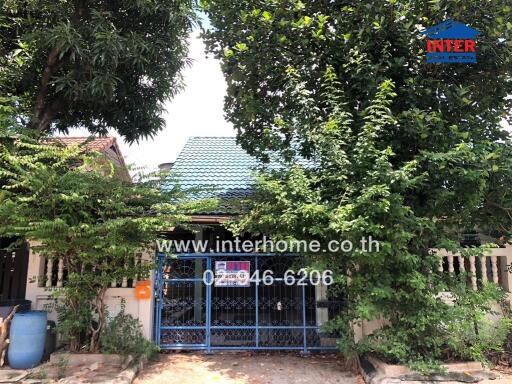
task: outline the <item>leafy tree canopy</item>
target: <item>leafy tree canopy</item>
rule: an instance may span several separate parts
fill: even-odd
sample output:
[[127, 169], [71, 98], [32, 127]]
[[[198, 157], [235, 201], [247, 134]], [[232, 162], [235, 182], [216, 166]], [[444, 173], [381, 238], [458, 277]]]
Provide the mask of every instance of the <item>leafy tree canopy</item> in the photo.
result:
[[71, 127], [86, 127], [92, 133], [104, 134], [112, 127], [129, 142], [153, 135], [163, 127], [162, 103], [177, 93], [182, 86], [180, 72], [187, 63], [187, 38], [195, 19], [192, 0], [161, 0], [94, 1], [86, 0], [61, 1], [33, 0], [27, 1], [8, 0], [0, 2], [0, 93], [4, 96], [16, 96], [20, 98], [19, 115], [25, 119], [29, 128], [44, 132], [55, 131], [67, 132]]
[[[418, 1], [392, 0], [370, 1], [244, 1], [209, 0], [201, 2], [214, 27], [205, 33], [209, 50], [221, 58], [229, 89], [224, 110], [238, 131], [239, 140], [246, 150], [264, 159], [276, 151], [293, 164], [262, 177], [250, 210], [237, 225], [237, 229], [268, 233], [279, 238], [320, 240], [326, 250], [329, 240], [349, 240], [356, 246], [349, 252], [328, 252], [312, 255], [312, 261], [336, 271], [340, 292], [348, 301], [342, 316], [330, 325], [339, 331], [343, 350], [374, 351], [398, 361], [419, 365], [442, 359], [446, 350], [460, 357], [469, 351], [482, 351], [482, 342], [476, 325], [490, 299], [497, 297], [490, 287], [479, 294], [465, 289], [465, 276], [459, 281], [437, 273], [439, 259], [427, 251], [432, 247], [458, 248], [461, 235], [468, 231], [482, 232], [501, 242], [508, 240], [511, 228], [512, 199], [509, 186], [512, 179], [511, 143], [501, 119], [510, 119], [512, 82], [512, 8], [508, 1]], [[426, 42], [420, 31], [447, 18], [464, 22], [481, 32], [477, 45], [478, 64], [427, 64], [425, 58]], [[389, 325], [355, 345], [348, 324], [385, 317]], [[447, 329], [462, 323], [475, 331], [467, 340], [454, 342]], [[380, 241], [380, 250], [369, 253], [361, 248], [359, 239], [370, 236]], [[453, 290], [456, 306], [444, 303], [439, 292]], [[298, 155], [313, 159], [313, 165], [307, 168], [292, 162]], [[469, 358], [482, 358], [475, 352]]]
[[[353, 115], [352, 129], [357, 135], [364, 123], [360, 113], [370, 104], [382, 82], [388, 80], [394, 82], [396, 95], [390, 107], [398, 123], [386, 130], [386, 140], [392, 144], [398, 159], [408, 160], [421, 150], [449, 148], [465, 137], [490, 138], [502, 137], [504, 133], [499, 124], [503, 117], [510, 117], [512, 80], [510, 76], [512, 41], [511, 6], [508, 1], [411, 1], [389, 0], [348, 2], [344, 1], [314, 1], [284, 0], [248, 1], [206, 0], [202, 2], [214, 27], [205, 34], [211, 51], [221, 58], [228, 83], [228, 94], [225, 110], [239, 132], [241, 142], [249, 152], [260, 154], [267, 149], [288, 149], [292, 141], [299, 141], [301, 153], [307, 155], [315, 148], [310, 137], [319, 120], [329, 115], [331, 109], [320, 97], [312, 110], [306, 111], [296, 93], [320, 96], [324, 74], [329, 67], [340, 81], [338, 91], [342, 93], [346, 110]], [[427, 65], [425, 58], [426, 43], [421, 31], [446, 19], [450, 18], [466, 23], [481, 32], [477, 45], [478, 61], [477, 65]], [[300, 90], [291, 81], [291, 72], [299, 80]]]

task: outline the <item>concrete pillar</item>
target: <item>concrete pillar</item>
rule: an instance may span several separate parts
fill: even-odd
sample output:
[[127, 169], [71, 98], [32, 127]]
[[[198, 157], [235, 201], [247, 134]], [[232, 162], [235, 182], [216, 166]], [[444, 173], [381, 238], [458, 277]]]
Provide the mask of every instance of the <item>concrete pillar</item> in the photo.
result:
[[[321, 326], [329, 320], [328, 312], [328, 308], [318, 308], [317, 306], [316, 311], [316, 324], [317, 326]], [[316, 286], [315, 287], [315, 291], [316, 301], [322, 301], [327, 300], [327, 286], [323, 285], [324, 284], [320, 284]]]
[[512, 308], [512, 273], [508, 271], [508, 267], [512, 265], [512, 245], [507, 244], [505, 249], [501, 249], [505, 252], [505, 257], [498, 257], [498, 261], [499, 267], [502, 273], [502, 282], [501, 286], [502, 286], [504, 290], [508, 292], [508, 300]]
[[505, 254], [505, 257], [499, 257], [499, 267], [502, 272], [502, 287], [508, 292], [512, 292], [512, 273], [507, 271], [507, 266], [512, 265], [512, 245], [507, 244], [504, 250]]
[[[144, 335], [148, 340], [152, 340], [154, 332], [154, 305], [155, 301], [154, 294], [155, 285], [154, 276], [154, 271], [152, 271], [149, 277], [150, 283], [150, 288], [151, 296], [149, 300], [138, 300], [138, 316], [139, 320], [142, 325]], [[147, 261], [149, 262], [153, 262], [155, 257], [155, 250], [153, 249], [142, 252], [141, 262]]]
[[36, 252], [33, 247], [38, 245], [39, 243], [32, 241], [29, 244], [29, 255], [27, 277], [25, 298], [32, 301], [34, 305], [37, 300], [37, 296], [45, 293], [44, 286], [44, 277], [45, 259], [41, 255]]
[[361, 322], [357, 322], [355, 321], [353, 322], [352, 323], [352, 327], [354, 335], [354, 340], [356, 343], [363, 339], [364, 335], [364, 331]]

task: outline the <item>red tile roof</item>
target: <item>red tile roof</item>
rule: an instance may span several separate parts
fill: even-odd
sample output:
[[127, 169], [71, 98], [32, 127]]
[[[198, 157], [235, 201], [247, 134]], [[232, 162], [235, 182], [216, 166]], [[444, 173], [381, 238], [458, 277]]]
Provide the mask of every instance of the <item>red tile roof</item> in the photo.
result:
[[71, 137], [68, 136], [64, 137], [54, 137], [50, 139], [67, 146], [78, 145], [83, 145], [83, 152], [101, 152], [115, 164], [120, 167], [120, 171], [123, 179], [131, 181], [131, 179], [122, 154], [118, 145], [115, 137]]
[[85, 149], [89, 151], [97, 151], [101, 152], [107, 149], [113, 145], [117, 146], [116, 137], [93, 137], [95, 138], [87, 137], [56, 137], [55, 140], [67, 146], [77, 145], [84, 144]]

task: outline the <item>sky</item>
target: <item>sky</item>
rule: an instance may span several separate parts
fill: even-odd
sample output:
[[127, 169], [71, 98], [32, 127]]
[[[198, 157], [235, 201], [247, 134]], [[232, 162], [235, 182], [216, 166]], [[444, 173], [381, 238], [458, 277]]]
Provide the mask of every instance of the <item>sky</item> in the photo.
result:
[[[187, 140], [191, 136], [234, 136], [235, 132], [231, 124], [224, 119], [223, 104], [227, 86], [220, 67], [220, 62], [211, 56], [207, 57], [205, 53], [205, 45], [199, 37], [199, 31], [195, 31], [190, 34], [189, 56], [193, 61], [192, 65], [183, 71], [185, 87], [179, 94], [165, 104], [165, 112], [163, 116], [166, 122], [165, 128], [153, 138], [128, 145], [115, 132], [110, 133], [118, 138], [118, 143], [127, 163], [145, 167], [149, 170], [154, 169], [160, 164], [174, 161]], [[78, 129], [70, 132], [71, 136], [88, 136], [87, 131]]]

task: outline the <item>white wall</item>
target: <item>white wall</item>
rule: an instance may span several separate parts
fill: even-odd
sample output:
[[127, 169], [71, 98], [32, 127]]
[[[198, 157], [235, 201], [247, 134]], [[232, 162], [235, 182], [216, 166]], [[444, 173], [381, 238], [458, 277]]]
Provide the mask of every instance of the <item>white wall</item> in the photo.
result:
[[[151, 285], [151, 298], [146, 300], [139, 300], [135, 298], [135, 288], [111, 288], [107, 290], [105, 302], [108, 308], [109, 314], [114, 315], [118, 313], [121, 307], [121, 300], [125, 299], [125, 309], [126, 313], [130, 314], [141, 322], [144, 334], [147, 339], [152, 339], [154, 306], [153, 293], [153, 272], [150, 277]], [[55, 311], [47, 307], [52, 305], [53, 300], [51, 296], [52, 291], [60, 288], [48, 288], [40, 286], [38, 277], [43, 276], [45, 260], [32, 249], [32, 245], [36, 243], [31, 243], [29, 258], [27, 278], [26, 299], [32, 301], [32, 309], [37, 310], [45, 310], [49, 311], [48, 316], [49, 320], [57, 321], [57, 317]], [[145, 260], [153, 260], [155, 253], [147, 251], [141, 256]]]

